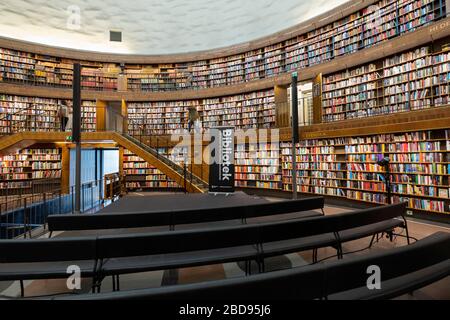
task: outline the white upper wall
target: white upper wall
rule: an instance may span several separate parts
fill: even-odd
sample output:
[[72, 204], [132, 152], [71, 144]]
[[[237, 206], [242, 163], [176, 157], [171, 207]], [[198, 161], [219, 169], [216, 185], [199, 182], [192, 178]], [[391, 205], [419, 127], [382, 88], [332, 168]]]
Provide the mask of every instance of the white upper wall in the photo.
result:
[[[223, 47], [240, 43], [266, 36], [290, 27], [332, 9], [349, 0], [130, 0], [126, 1], [110, 0], [0, 0], [0, 36], [40, 43], [55, 46], [105, 52], [137, 54], [162, 54], [192, 52]], [[123, 31], [123, 43], [113, 43], [109, 41], [109, 30]], [[71, 6], [75, 13], [79, 10], [80, 20], [67, 9]]]

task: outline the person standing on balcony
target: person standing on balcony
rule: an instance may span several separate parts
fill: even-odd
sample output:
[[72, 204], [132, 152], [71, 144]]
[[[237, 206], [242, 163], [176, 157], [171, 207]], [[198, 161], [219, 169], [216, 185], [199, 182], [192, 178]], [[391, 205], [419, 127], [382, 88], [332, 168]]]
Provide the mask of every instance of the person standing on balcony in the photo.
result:
[[66, 131], [66, 127], [69, 120], [68, 114], [69, 114], [67, 103], [64, 99], [61, 104], [58, 107], [58, 116], [60, 120], [61, 127], [61, 131], [63, 132]]
[[67, 121], [66, 126], [66, 131], [71, 132], [73, 128], [73, 107], [68, 107]]
[[188, 124], [188, 129], [190, 133], [192, 129], [195, 128], [195, 124], [200, 121], [200, 116], [196, 108], [195, 107], [191, 107], [187, 110], [189, 111]]

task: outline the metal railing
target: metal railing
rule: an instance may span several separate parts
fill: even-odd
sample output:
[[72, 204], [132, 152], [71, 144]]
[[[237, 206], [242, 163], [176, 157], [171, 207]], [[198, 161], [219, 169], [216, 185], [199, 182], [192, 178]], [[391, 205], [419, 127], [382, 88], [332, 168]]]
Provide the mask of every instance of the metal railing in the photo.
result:
[[127, 134], [121, 134], [130, 141], [154, 156], [162, 162], [173, 170], [178, 173], [183, 180], [179, 181], [176, 181], [180, 186], [185, 185], [185, 189], [188, 187], [184, 184], [188, 181], [192, 184], [196, 185], [202, 189], [207, 190], [209, 185], [204, 181], [195, 175], [191, 172], [188, 172], [186, 166], [182, 166], [159, 154], [159, 151], [140, 141], [138, 139]]
[[[69, 194], [64, 194], [59, 186], [56, 188], [50, 188], [47, 184], [42, 184], [39, 188], [33, 189], [33, 193], [17, 195], [8, 199], [2, 199], [0, 206], [1, 210], [0, 215], [0, 239], [10, 239], [20, 237], [33, 237], [40, 234], [45, 231], [46, 220], [48, 216], [56, 214], [71, 214], [75, 213], [75, 186], [70, 187]], [[81, 191], [81, 213], [95, 213], [116, 200], [122, 195], [124, 181], [122, 177], [118, 174], [107, 175], [102, 179], [82, 184]]]

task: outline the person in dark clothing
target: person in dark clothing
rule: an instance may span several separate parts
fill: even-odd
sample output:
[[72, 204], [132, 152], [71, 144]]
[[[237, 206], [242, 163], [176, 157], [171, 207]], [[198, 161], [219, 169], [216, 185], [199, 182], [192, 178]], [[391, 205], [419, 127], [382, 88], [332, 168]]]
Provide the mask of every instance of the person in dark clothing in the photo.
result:
[[188, 127], [189, 133], [194, 128], [196, 121], [198, 121], [200, 118], [200, 116], [196, 108], [194, 107], [190, 107], [189, 110]]
[[59, 105], [58, 114], [58, 115], [60, 119], [61, 127], [61, 131], [65, 132], [67, 124], [69, 119], [68, 114], [69, 113], [67, 103], [66, 101], [61, 101], [63, 102]]

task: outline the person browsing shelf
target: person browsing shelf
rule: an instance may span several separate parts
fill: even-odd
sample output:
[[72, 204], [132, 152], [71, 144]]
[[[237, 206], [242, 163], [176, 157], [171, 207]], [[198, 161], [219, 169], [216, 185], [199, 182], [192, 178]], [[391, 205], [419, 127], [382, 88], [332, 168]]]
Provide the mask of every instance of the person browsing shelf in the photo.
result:
[[195, 124], [200, 121], [200, 116], [196, 108], [195, 107], [191, 107], [187, 110], [189, 110], [188, 123], [188, 130], [190, 133], [192, 129], [195, 128]]
[[68, 114], [69, 114], [68, 106], [66, 101], [62, 101], [61, 104], [58, 105], [58, 116], [60, 120], [61, 127], [61, 131], [66, 131], [66, 127], [69, 120]]

